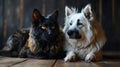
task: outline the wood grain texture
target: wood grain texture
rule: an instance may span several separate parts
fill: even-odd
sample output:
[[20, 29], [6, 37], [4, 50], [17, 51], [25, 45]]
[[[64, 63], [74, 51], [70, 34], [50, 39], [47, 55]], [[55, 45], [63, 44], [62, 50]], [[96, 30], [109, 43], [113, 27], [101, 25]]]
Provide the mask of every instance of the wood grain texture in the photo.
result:
[[25, 61], [27, 59], [19, 58], [15, 58], [3, 57], [0, 56], [0, 67], [6, 67], [14, 65]]
[[55, 62], [55, 60], [44, 60], [34, 59], [30, 59], [26, 61], [19, 64], [14, 65], [11, 67], [52, 67]]
[[93, 67], [120, 67], [120, 60], [106, 60], [108, 61], [104, 61], [92, 63]]
[[120, 59], [108, 59], [110, 60], [106, 59], [102, 61], [97, 62], [93, 62], [89, 63], [83, 61], [71, 62], [64, 62], [64, 60], [60, 59], [62, 60], [48, 59], [38, 59], [24, 58], [16, 58], [4, 57], [0, 56], [0, 67], [120, 67]]
[[77, 62], [65, 62], [62, 60], [58, 60], [55, 65], [55, 67], [92, 67], [91, 63], [87, 63], [82, 61], [80, 62], [81, 61]]
[[75, 62], [65, 62], [62, 60], [57, 60], [57, 62], [56, 62], [54, 67], [120, 67], [120, 60], [109, 60], [105, 61], [95, 62], [88, 63], [83, 61]]

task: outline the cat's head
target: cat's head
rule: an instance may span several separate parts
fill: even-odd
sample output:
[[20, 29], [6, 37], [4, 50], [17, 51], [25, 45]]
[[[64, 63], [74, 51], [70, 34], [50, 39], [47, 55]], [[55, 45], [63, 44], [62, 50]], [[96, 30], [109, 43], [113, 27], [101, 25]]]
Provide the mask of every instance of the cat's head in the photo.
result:
[[51, 14], [49, 16], [45, 17], [41, 15], [38, 9], [34, 9], [32, 16], [33, 22], [32, 20], [32, 25], [33, 31], [32, 29], [32, 34], [37, 40], [41, 40], [46, 41], [48, 42], [53, 40], [57, 38], [59, 31], [59, 27], [57, 19], [58, 19], [58, 10], [57, 10]]

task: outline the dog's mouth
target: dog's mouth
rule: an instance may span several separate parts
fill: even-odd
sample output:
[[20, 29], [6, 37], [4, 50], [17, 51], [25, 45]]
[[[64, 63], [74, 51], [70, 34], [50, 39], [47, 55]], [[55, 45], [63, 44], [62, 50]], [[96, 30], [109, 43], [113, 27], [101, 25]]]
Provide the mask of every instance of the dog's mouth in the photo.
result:
[[74, 36], [69, 36], [70, 39], [81, 39], [81, 35], [72, 35]]

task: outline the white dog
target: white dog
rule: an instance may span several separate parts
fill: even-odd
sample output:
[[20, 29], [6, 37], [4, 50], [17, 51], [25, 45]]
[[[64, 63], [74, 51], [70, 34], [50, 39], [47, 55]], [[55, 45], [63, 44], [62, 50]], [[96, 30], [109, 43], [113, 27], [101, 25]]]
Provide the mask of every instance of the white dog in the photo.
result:
[[91, 5], [89, 4], [85, 6], [86, 7], [82, 9], [81, 12], [77, 12], [79, 11], [75, 8], [71, 8], [71, 9], [66, 6], [65, 9], [65, 25], [63, 29], [63, 31], [65, 34], [66, 39], [65, 50], [67, 51], [66, 58], [65, 56], [64, 61], [72, 61], [76, 60], [76, 57], [80, 59], [82, 59], [88, 62], [101, 60], [102, 58], [102, 54], [101, 49], [105, 43], [106, 42], [106, 38], [103, 30], [101, 26], [96, 20], [95, 16], [94, 16], [92, 11], [91, 9]]

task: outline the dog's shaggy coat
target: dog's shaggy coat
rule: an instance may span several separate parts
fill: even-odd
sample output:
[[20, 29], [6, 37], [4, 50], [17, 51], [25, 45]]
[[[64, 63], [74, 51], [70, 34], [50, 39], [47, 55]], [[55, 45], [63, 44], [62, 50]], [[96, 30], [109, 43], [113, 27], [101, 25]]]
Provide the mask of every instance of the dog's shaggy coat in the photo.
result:
[[97, 61], [102, 59], [102, 54], [101, 50], [104, 45], [106, 41], [106, 38], [103, 30], [101, 26], [98, 22], [93, 14], [92, 10], [91, 9], [91, 5], [89, 4], [85, 6], [86, 7], [82, 9], [81, 12], [77, 12], [79, 11], [75, 8], [71, 8], [71, 9], [66, 6], [65, 9], [65, 25], [63, 29], [64, 33], [65, 33], [66, 39], [65, 50], [67, 51], [66, 58], [65, 56], [64, 61], [72, 61], [76, 60], [76, 58], [82, 59], [88, 62], [92, 61], [94, 61], [92, 60]]

